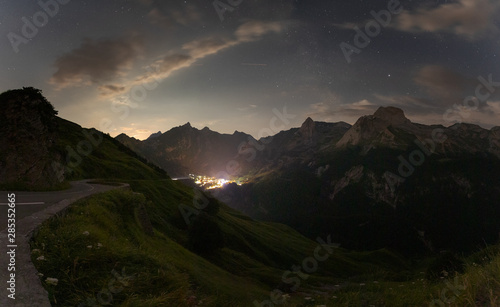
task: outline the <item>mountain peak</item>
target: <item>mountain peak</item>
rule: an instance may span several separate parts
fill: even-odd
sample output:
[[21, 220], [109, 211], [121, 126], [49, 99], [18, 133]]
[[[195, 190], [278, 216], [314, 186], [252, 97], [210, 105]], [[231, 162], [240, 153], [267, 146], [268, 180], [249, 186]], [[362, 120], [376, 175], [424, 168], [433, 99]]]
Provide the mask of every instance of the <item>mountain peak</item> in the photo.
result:
[[307, 139], [311, 139], [314, 133], [315, 129], [315, 123], [309, 116], [302, 125], [299, 131], [302, 136]]
[[147, 138], [148, 140], [151, 139], [158, 137], [162, 135], [162, 132], [160, 131], [157, 132], [152, 134]]
[[365, 144], [369, 144], [375, 141], [379, 143], [383, 143], [389, 146], [397, 146], [395, 136], [387, 129], [390, 126], [412, 130], [413, 128], [410, 120], [405, 117], [403, 110], [398, 108], [389, 106], [390, 107], [380, 107], [373, 115], [361, 117], [342, 138], [335, 146], [340, 147], [345, 146], [349, 144], [354, 145]]
[[376, 118], [378, 118], [388, 122], [392, 124], [400, 125], [401, 124], [410, 123], [410, 122], [406, 117], [402, 109], [401, 109], [394, 107], [391, 106], [387, 107], [381, 107], [377, 109], [373, 116]]
[[311, 125], [309, 124], [314, 123], [314, 121], [310, 118], [312, 117], [308, 117], [304, 122], [303, 125]]

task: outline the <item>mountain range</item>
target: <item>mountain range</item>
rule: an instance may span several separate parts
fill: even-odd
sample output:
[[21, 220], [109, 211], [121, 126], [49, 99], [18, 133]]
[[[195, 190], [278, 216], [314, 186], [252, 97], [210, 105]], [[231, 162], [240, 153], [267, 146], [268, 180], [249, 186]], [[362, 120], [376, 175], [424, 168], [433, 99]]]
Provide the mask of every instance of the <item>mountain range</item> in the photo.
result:
[[336, 151], [357, 147], [362, 149], [362, 154], [366, 155], [369, 151], [384, 148], [406, 150], [416, 145], [427, 155], [431, 153], [447, 156], [459, 156], [482, 153], [500, 157], [500, 127], [495, 127], [489, 130], [476, 125], [461, 123], [446, 127], [439, 125], [425, 125], [413, 123], [406, 118], [402, 110], [394, 107], [380, 107], [373, 115], [363, 116], [352, 126], [344, 122], [333, 123], [317, 122], [308, 117], [301, 127], [279, 132], [278, 134], [256, 140], [251, 135], [236, 131], [232, 135], [215, 132], [206, 127], [201, 130], [192, 127], [189, 123], [172, 129], [164, 133], [158, 132], [151, 135], [148, 139], [141, 141], [123, 134], [118, 135], [116, 139], [166, 170], [171, 176], [181, 176], [193, 173], [214, 176], [225, 172], [229, 161], [237, 161], [239, 168], [228, 175], [234, 176], [264, 173], [268, 169], [274, 169], [297, 163], [315, 165], [318, 157]]
[[[3, 145], [0, 149], [0, 189], [7, 191], [31, 190], [48, 191], [65, 188], [68, 181], [92, 178], [94, 184], [114, 185], [124, 182], [130, 184], [130, 191], [118, 190], [98, 194], [72, 204], [67, 210], [44, 223], [34, 231], [30, 240], [32, 260], [52, 305], [71, 306], [88, 306], [111, 303], [122, 306], [250, 306], [278, 299], [292, 306], [298, 306], [315, 293], [315, 289], [351, 276], [368, 274], [375, 268], [391, 276], [386, 280], [400, 279], [400, 272], [408, 267], [404, 259], [391, 251], [356, 252], [343, 249], [333, 242], [331, 237], [308, 239], [286, 225], [256, 221], [218, 201], [205, 192], [171, 179], [166, 173], [108, 135], [93, 129], [88, 129], [61, 118], [39, 90], [31, 87], [6, 92], [0, 95], [0, 139]], [[314, 256], [321, 260], [321, 271], [308, 270], [308, 275], [288, 270]], [[18, 289], [18, 301], [27, 294]], [[20, 205], [15, 209], [20, 212], [26, 208]], [[325, 286], [324, 294], [332, 290]]]
[[[309, 118], [301, 126], [258, 140], [238, 131], [230, 136], [185, 125], [140, 141], [122, 135], [116, 139], [94, 129], [88, 129], [61, 118], [38, 89], [25, 88], [0, 94], [0, 190], [63, 190], [69, 180], [95, 178], [93, 184], [129, 183], [130, 191], [117, 190], [99, 194], [72, 204], [65, 212], [42, 224], [30, 239], [32, 260], [53, 305], [80, 306], [112, 303], [121, 306], [306, 306], [314, 305], [338, 306], [418, 306], [449, 303], [495, 306], [499, 291], [500, 247], [488, 245], [498, 241], [500, 210], [498, 128], [487, 130], [474, 125], [428, 126], [411, 123], [400, 109], [388, 107], [361, 118], [354, 124], [316, 122]], [[239, 176], [243, 185], [232, 184], [210, 192], [170, 179], [168, 166], [183, 176], [187, 173]], [[453, 300], [443, 296], [444, 290], [454, 294]], [[152, 163], [154, 158], [163, 169]]]
[[500, 218], [500, 209], [497, 205], [500, 198], [500, 127], [485, 129], [476, 125], [461, 123], [450, 126], [417, 124], [407, 119], [402, 110], [394, 107], [380, 107], [374, 114], [361, 117], [355, 124], [316, 122], [308, 117], [301, 127], [279, 132], [275, 135], [257, 140], [247, 134], [236, 132], [232, 135], [219, 134], [206, 128], [199, 130], [187, 124], [140, 142], [123, 134], [115, 138], [148, 160], [159, 165], [170, 174], [183, 175], [190, 173], [220, 177], [240, 178], [244, 185], [230, 184], [215, 194], [233, 207], [256, 219], [284, 223], [311, 237], [335, 232], [337, 241], [350, 248], [358, 249], [392, 247], [405, 252], [448, 249], [467, 250], [475, 248], [484, 241], [493, 242], [499, 238], [500, 227], [494, 221]]

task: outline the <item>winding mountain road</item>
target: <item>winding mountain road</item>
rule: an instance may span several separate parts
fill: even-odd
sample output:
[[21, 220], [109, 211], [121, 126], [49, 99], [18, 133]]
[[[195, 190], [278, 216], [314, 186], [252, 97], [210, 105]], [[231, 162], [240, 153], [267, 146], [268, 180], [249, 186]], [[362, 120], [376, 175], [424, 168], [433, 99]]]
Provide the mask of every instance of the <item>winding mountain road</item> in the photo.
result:
[[27, 192], [5, 191], [0, 191], [0, 231], [5, 229], [7, 226], [7, 218], [8, 200], [7, 195], [10, 193], [14, 193], [16, 202], [16, 217], [17, 221], [30, 216], [35, 213], [44, 210], [52, 205], [67, 199], [85, 197], [93, 194], [110, 190], [117, 187], [97, 184], [92, 184], [86, 183], [91, 180], [82, 180], [80, 181], [71, 182], [71, 188], [63, 191], [39, 192]]
[[[39, 192], [0, 191], [0, 283], [7, 286], [0, 287], [0, 306], [50, 306], [47, 292], [42, 286], [36, 270], [31, 261], [29, 242], [35, 230], [45, 221], [76, 201], [94, 194], [120, 188], [129, 188], [128, 183], [120, 186], [112, 186], [88, 183], [89, 179], [71, 182], [71, 188], [63, 191]], [[15, 243], [8, 242], [7, 213], [9, 208], [7, 195], [15, 193], [15, 213], [16, 217], [15, 230]], [[7, 296], [12, 293], [6, 288], [13, 283], [8, 282], [11, 278], [11, 273], [15, 273], [15, 300]], [[9, 266], [14, 261], [15, 270], [8, 270]], [[14, 249], [15, 258], [8, 253]]]

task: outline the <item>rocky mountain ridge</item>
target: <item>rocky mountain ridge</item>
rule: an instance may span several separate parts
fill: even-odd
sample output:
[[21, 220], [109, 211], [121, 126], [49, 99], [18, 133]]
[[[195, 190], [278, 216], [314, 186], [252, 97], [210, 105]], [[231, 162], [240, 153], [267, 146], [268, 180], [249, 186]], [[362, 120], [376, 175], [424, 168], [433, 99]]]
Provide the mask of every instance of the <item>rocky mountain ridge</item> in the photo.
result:
[[[300, 126], [260, 140], [242, 140], [237, 150], [232, 150], [232, 158], [239, 167], [233, 175], [248, 178], [248, 183], [241, 186], [232, 183], [219, 191], [218, 197], [231, 206], [255, 219], [284, 223], [310, 237], [331, 234], [348, 249], [374, 249], [389, 247], [411, 254], [430, 250], [437, 251], [441, 249], [472, 250], [483, 241], [493, 243], [497, 241], [500, 227], [495, 221], [500, 219], [500, 141], [500, 128], [485, 129], [476, 125], [462, 123], [451, 126], [416, 124], [407, 119], [402, 110], [391, 107], [381, 107], [373, 115], [363, 116], [354, 124], [316, 122], [309, 118]], [[185, 126], [183, 131], [196, 135], [198, 142], [203, 138], [202, 131]], [[165, 150], [167, 142], [155, 137], [157, 149]], [[179, 129], [174, 129], [161, 137], [175, 138]], [[181, 153], [186, 151], [188, 146], [169, 149]], [[205, 128], [205, 133], [218, 134]], [[190, 161], [180, 158], [174, 162]]]
[[320, 150], [332, 147], [351, 126], [343, 122], [337, 123], [315, 122], [309, 117], [301, 127], [279, 132], [275, 135], [257, 140], [250, 135], [242, 132], [235, 131], [232, 135], [215, 132], [206, 127], [200, 130], [191, 126], [190, 123], [174, 128], [160, 135], [156, 134], [143, 141], [132, 138], [124, 134], [120, 134], [116, 139], [152, 162], [160, 166], [173, 176], [184, 176], [191, 173], [213, 176], [217, 175], [235, 177], [246, 176], [250, 173], [265, 173], [267, 169], [281, 168], [310, 163], [310, 157]]
[[[365, 155], [371, 150], [382, 148], [401, 150], [407, 150], [417, 145], [427, 153], [437, 153], [448, 156], [483, 153], [500, 157], [500, 126], [490, 130], [474, 125], [462, 123], [447, 127], [440, 125], [424, 125], [410, 122], [401, 109], [393, 107], [381, 107], [372, 115], [363, 116], [352, 126], [343, 122], [334, 123], [316, 122], [308, 117], [300, 127], [280, 132], [275, 135], [256, 140], [250, 135], [236, 131], [232, 135], [217, 133], [206, 127], [201, 130], [192, 127], [189, 123], [172, 129], [164, 133], [155, 133], [143, 142], [122, 134], [115, 138], [154, 163], [159, 165], [174, 176], [186, 176], [189, 172], [212, 176], [225, 174], [231, 177], [250, 176], [258, 176], [272, 171], [305, 165], [321, 167], [319, 160], [335, 151], [341, 151], [356, 147], [362, 148], [361, 154]], [[237, 167], [228, 167], [229, 163]]]

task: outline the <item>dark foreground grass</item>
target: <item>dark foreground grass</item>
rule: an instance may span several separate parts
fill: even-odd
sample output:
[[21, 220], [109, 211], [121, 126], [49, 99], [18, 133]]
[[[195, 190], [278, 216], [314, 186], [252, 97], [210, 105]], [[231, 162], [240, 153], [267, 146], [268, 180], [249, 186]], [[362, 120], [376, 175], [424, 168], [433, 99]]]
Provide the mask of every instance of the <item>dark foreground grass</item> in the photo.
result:
[[[221, 204], [219, 212], [212, 217], [223, 233], [223, 247], [207, 254], [197, 255], [189, 244], [189, 230], [177, 208], [181, 202], [192, 207], [194, 195], [192, 189], [171, 180], [137, 180], [129, 182], [134, 191], [112, 191], [96, 195], [72, 205], [63, 216], [56, 217], [43, 224], [32, 243], [32, 260], [42, 275], [41, 279], [49, 294], [53, 306], [97, 306], [101, 305], [126, 306], [255, 306], [254, 301], [261, 302], [270, 299], [270, 292], [283, 285], [282, 275], [294, 265], [301, 266], [305, 258], [312, 256], [318, 243], [305, 238], [290, 228], [280, 224], [256, 222]], [[281, 297], [279, 306], [412, 306], [476, 306], [497, 306], [499, 291], [500, 262], [496, 251], [474, 255], [465, 272], [455, 277], [451, 271], [448, 277], [432, 282], [425, 279], [425, 272], [417, 272], [398, 256], [386, 250], [356, 253], [337, 248], [326, 261], [319, 262], [316, 270], [303, 279], [293, 275], [301, 284], [296, 291]], [[147, 234], [140, 208], [146, 208], [154, 234]], [[457, 289], [443, 293], [452, 283]], [[49, 278], [55, 278], [59, 281], [54, 285]]]
[[[114, 191], [81, 202], [71, 207], [65, 216], [53, 219], [41, 228], [34, 241], [32, 258], [39, 271], [44, 274], [42, 281], [49, 277], [59, 279], [57, 286], [52, 286], [45, 281], [52, 304], [64, 306], [76, 306], [88, 300], [104, 301], [106, 293], [112, 292], [113, 305], [135, 306], [186, 306], [189, 298], [195, 296], [197, 301], [203, 300], [209, 305], [231, 306], [235, 298], [251, 298], [259, 295], [258, 289], [244, 279], [230, 274], [205, 260], [158, 232], [151, 236], [146, 235], [137, 221], [136, 214], [140, 204], [145, 202], [145, 197], [128, 192]], [[116, 273], [127, 280], [126, 284], [117, 280]]]

